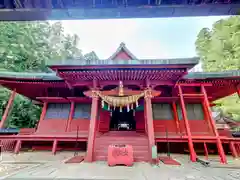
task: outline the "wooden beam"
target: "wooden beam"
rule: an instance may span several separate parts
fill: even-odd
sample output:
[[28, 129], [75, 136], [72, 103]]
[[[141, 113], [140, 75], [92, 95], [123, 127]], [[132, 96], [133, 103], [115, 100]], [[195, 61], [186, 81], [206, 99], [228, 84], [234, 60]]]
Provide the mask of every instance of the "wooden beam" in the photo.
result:
[[94, 146], [95, 142], [96, 130], [97, 122], [98, 106], [99, 108], [98, 103], [98, 96], [96, 95], [95, 94], [92, 98], [91, 114], [91, 118], [89, 127], [89, 131], [87, 147], [87, 151], [85, 159], [86, 162], [92, 162], [93, 160]]
[[212, 86], [212, 83], [198, 83], [194, 82], [190, 83], [185, 82], [187, 83], [181, 83], [183, 82], [179, 83], [176, 85], [185, 86], [193, 87], [200, 86], [198, 87], [205, 86]]
[[3, 115], [0, 122], [0, 128], [4, 128], [4, 126], [7, 120], [8, 114], [9, 116], [10, 109], [11, 109], [14, 102], [14, 99], [16, 95], [16, 89], [14, 89], [11, 93], [11, 94], [6, 107]]
[[188, 142], [190, 154], [190, 158], [192, 162], [196, 162], [197, 157], [196, 152], [195, 152], [193, 143], [192, 138], [190, 127], [189, 123], [188, 122], [187, 111], [185, 105], [183, 94], [181, 86], [178, 85], [179, 94], [180, 98], [180, 102], [182, 113], [183, 118], [185, 125], [188, 138]]
[[213, 131], [215, 136], [217, 140], [217, 146], [218, 150], [221, 160], [222, 163], [227, 163], [227, 161], [225, 153], [223, 148], [222, 143], [219, 136], [218, 131], [216, 127], [216, 125], [211, 113], [210, 109], [210, 105], [207, 95], [207, 93], [204, 86], [201, 86], [202, 93], [204, 94], [204, 105], [206, 106], [209, 119], [212, 126]]

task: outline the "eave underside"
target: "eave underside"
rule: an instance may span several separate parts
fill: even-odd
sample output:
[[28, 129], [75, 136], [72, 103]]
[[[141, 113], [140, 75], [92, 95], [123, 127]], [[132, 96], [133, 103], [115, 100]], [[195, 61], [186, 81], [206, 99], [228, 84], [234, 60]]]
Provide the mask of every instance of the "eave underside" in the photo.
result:
[[54, 97], [72, 97], [76, 94], [78, 95], [84, 91], [93, 88], [93, 80], [97, 80], [97, 86], [101, 89], [113, 88], [119, 85], [119, 81], [123, 81], [124, 86], [134, 89], [139, 89], [144, 88], [146, 84], [146, 80], [150, 81], [153, 89], [162, 91], [161, 97], [167, 97], [168, 99], [173, 96], [175, 90], [175, 96], [177, 93], [178, 95], [176, 85], [182, 83], [184, 92], [189, 94], [193, 93], [196, 94], [200, 93], [199, 87], [201, 84], [205, 84], [208, 95], [212, 101], [235, 93], [240, 85], [240, 71], [232, 71], [219, 73], [193, 72], [188, 73], [186, 68], [173, 68], [164, 68], [158, 69], [144, 68], [134, 69], [130, 68], [124, 69], [120, 68], [116, 69], [94, 69], [86, 70], [88, 69], [69, 70], [67, 69], [58, 71], [57, 74], [49, 73], [26, 73], [6, 72], [0, 73], [0, 84], [5, 87], [12, 90], [16, 89], [17, 93], [21, 94], [31, 99], [36, 100], [37, 97], [45, 97], [49, 96]]
[[[37, 97], [74, 97], [73, 90], [77, 89], [77, 94], [81, 92], [91, 88], [92, 84], [92, 81], [78, 81], [77, 86], [73, 86], [71, 90], [65, 81], [34, 81], [30, 80], [24, 81], [11, 80], [0, 80], [1, 85], [11, 90], [16, 89], [16, 92], [25, 96], [33, 100], [37, 100]], [[183, 85], [183, 89], [185, 93], [190, 94], [199, 94], [198, 89], [201, 84], [207, 84], [206, 89], [209, 97], [211, 97], [211, 101], [213, 101], [235, 93], [237, 91], [237, 87], [240, 83], [240, 79], [229, 79], [221, 80], [215, 79], [213, 80], [184, 80], [178, 81], [178, 85], [179, 84]], [[175, 87], [176, 83], [170, 83], [166, 84], [162, 81], [154, 80], [156, 81], [152, 81], [154, 84], [154, 89], [164, 91], [159, 97], [165, 97], [170, 101], [171, 97], [170, 91], [174, 92], [174, 89], [177, 93], [177, 89], [173, 87]], [[124, 81], [124, 84], [129, 87], [135, 86], [139, 86], [139, 88], [143, 87], [144, 80], [133, 81]], [[103, 87], [114, 85], [117, 86], [119, 82], [118, 81], [102, 80], [98, 82], [102, 89]], [[177, 100], [174, 97], [173, 100]]]

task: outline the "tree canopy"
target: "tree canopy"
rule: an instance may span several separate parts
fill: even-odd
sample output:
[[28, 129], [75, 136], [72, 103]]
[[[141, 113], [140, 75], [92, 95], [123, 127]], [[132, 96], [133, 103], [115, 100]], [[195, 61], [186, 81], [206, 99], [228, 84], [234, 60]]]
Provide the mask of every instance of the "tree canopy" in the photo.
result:
[[[226, 19], [222, 19], [213, 24], [212, 29], [204, 28], [199, 32], [195, 45], [196, 43], [196, 48], [197, 52], [201, 59], [204, 71], [212, 72], [213, 71], [238, 70], [240, 70], [240, 16], [235, 16]], [[225, 115], [231, 116], [234, 120], [240, 120], [240, 103], [238, 95], [234, 93], [234, 95], [221, 99], [216, 102], [218, 108], [222, 109]]]
[[[52, 23], [46, 21], [42, 22], [0, 22], [0, 70], [3, 71], [28, 72], [47, 72], [49, 71], [46, 66], [46, 61], [51, 60], [51, 61], [63, 59], [92, 59], [90, 58], [98, 59], [97, 55], [93, 52], [83, 55], [81, 50], [78, 47], [79, 37], [76, 35], [65, 34], [63, 26], [60, 22]], [[34, 127], [40, 115], [41, 108], [35, 105], [29, 100], [18, 94], [14, 101], [14, 105], [9, 117], [8, 118], [8, 127]], [[6, 106], [9, 97], [10, 91], [0, 87], [0, 97], [1, 115], [2, 115]]]

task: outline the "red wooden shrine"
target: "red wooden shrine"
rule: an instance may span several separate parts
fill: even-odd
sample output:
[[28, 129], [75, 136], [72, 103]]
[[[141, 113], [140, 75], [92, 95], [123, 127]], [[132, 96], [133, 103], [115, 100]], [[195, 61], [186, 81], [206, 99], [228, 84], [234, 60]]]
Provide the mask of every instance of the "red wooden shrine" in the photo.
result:
[[[0, 135], [1, 142], [10, 141], [14, 143], [14, 152], [18, 153], [25, 144], [31, 145], [36, 149], [46, 148], [46, 143], [50, 143], [53, 155], [60, 149], [77, 149], [74, 145], [76, 141], [86, 145], [86, 152], [85, 161], [90, 162], [98, 160], [107, 160], [108, 146], [121, 144], [130, 145], [133, 149], [133, 161], [152, 161], [152, 149], [156, 144], [158, 151], [165, 151], [167, 141], [172, 147], [170, 152], [189, 152], [191, 161], [195, 161], [201, 149], [207, 155], [213, 151], [217, 151], [222, 163], [226, 163], [226, 155], [229, 151], [234, 157], [238, 157], [240, 153], [240, 140], [233, 137], [228, 129], [224, 129], [224, 133], [216, 127], [216, 123], [212, 116], [210, 108], [215, 100], [236, 93], [240, 93], [240, 72], [218, 72], [214, 73], [194, 72], [189, 72], [198, 62], [198, 58], [176, 59], [137, 59], [126, 47], [122, 42], [116, 52], [108, 60], [72, 60], [56, 62], [48, 66], [56, 73], [14, 73], [8, 72], [0, 73], [0, 84], [13, 91], [11, 95], [0, 123], [0, 128], [4, 128], [6, 121], [16, 93], [24, 95], [40, 106], [42, 106], [42, 112], [37, 126], [31, 130], [24, 129], [17, 135]], [[80, 149], [85, 147], [81, 145]]]

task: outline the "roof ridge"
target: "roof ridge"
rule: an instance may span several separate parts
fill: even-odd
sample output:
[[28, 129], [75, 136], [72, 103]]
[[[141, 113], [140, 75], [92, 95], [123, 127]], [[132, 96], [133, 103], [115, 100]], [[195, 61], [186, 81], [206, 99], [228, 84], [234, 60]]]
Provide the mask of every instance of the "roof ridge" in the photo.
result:
[[108, 58], [108, 60], [113, 59], [114, 59], [114, 58], [117, 54], [121, 52], [122, 49], [132, 58], [130, 59], [137, 60], [139, 59], [127, 48], [125, 43], [123, 42], [121, 42], [119, 46], [115, 52]]

